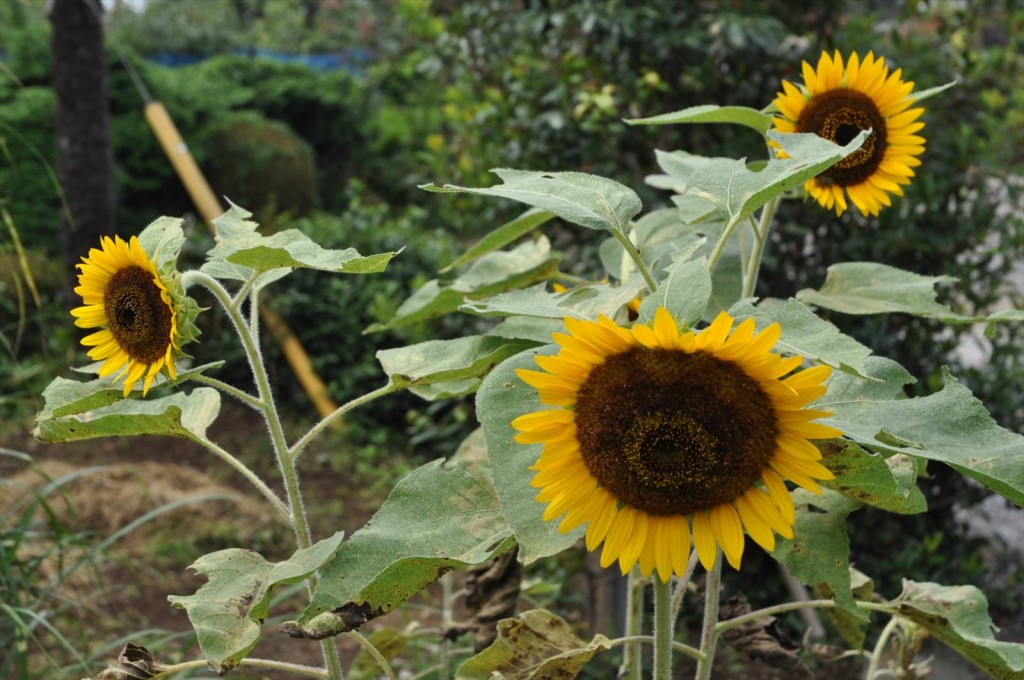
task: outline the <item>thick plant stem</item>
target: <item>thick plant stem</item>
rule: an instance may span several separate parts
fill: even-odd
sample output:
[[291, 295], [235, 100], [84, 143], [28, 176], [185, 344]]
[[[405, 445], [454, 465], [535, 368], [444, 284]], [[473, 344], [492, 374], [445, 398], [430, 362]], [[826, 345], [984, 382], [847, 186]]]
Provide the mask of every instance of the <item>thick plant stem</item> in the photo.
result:
[[671, 582], [662, 581], [656, 574], [652, 579], [654, 588], [654, 631], [655, 635], [653, 680], [671, 680], [672, 652], [672, 643], [674, 636], [674, 619], [672, 615], [672, 603]]
[[714, 566], [708, 570], [705, 587], [705, 601], [704, 618], [701, 639], [701, 650], [705, 656], [698, 664], [695, 680], [710, 680], [718, 634], [715, 629], [718, 622], [719, 600], [719, 593], [723, 558], [720, 548], [717, 548]]
[[[638, 568], [634, 567], [627, 576], [626, 607], [626, 616], [624, 624], [625, 637], [638, 637], [642, 632], [644, 605], [644, 588], [647, 581], [641, 577]], [[639, 640], [634, 643], [626, 644], [623, 654], [622, 663], [619, 670], [619, 678], [626, 680], [642, 680], [642, 659], [641, 644]]]
[[768, 201], [762, 208], [759, 220], [755, 228], [754, 241], [751, 252], [743, 272], [743, 284], [741, 298], [750, 297], [754, 295], [763, 255], [764, 249], [773, 220], [782, 198], [776, 197]]
[[617, 230], [612, 230], [613, 236], [618, 240], [634, 263], [644, 279], [650, 292], [652, 293], [657, 289], [657, 284], [650, 270], [644, 262], [638, 250], [627, 235]]
[[[207, 288], [221, 304], [232, 323], [243, 345], [257, 388], [257, 394], [262, 406], [261, 411], [270, 434], [273, 447], [283, 478], [292, 524], [296, 539], [297, 548], [304, 549], [312, 545], [312, 537], [301, 496], [295, 458], [290, 454], [275, 403], [257, 339], [254, 332], [258, 325], [258, 298], [250, 293], [250, 304], [252, 308], [251, 322], [247, 324], [240, 311], [242, 299], [233, 299], [220, 282], [203, 272], [189, 271], [181, 277], [184, 288], [196, 282]], [[343, 678], [339, 654], [334, 639], [320, 641], [328, 678], [335, 680]], [[316, 582], [316, 575], [309, 578], [310, 595]]]

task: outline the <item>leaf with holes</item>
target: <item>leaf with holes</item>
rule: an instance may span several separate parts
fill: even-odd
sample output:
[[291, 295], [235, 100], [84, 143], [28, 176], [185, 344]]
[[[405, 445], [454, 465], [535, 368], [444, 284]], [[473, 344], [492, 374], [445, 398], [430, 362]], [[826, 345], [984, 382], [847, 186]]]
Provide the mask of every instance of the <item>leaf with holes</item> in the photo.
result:
[[236, 666], [251, 651], [258, 641], [262, 623], [268, 615], [271, 594], [278, 586], [300, 582], [322, 567], [335, 555], [343, 539], [343, 531], [295, 553], [286, 561], [270, 563], [255, 551], [239, 549], [228, 549], [205, 555], [189, 567], [208, 578], [207, 582], [193, 595], [167, 597], [172, 605], [187, 612], [204, 655], [213, 670], [222, 675]]
[[536, 609], [525, 612], [514, 619], [504, 619], [498, 622], [498, 637], [492, 645], [462, 664], [456, 672], [454, 680], [489, 680], [498, 677], [508, 680], [546, 680], [552, 678], [573, 679], [596, 653], [610, 649], [608, 638], [599, 634], [587, 642], [577, 637], [564, 619], [544, 609]]

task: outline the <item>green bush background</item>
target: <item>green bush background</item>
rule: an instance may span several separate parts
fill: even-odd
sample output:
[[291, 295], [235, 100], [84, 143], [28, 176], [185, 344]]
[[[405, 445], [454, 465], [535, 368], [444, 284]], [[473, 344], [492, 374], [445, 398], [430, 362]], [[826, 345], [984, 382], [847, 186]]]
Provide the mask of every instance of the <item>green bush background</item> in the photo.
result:
[[[307, 21], [316, 5], [282, 0], [206, 0], [202, 17], [174, 10], [174, 0], [152, 0], [143, 15], [123, 8], [108, 17], [108, 38], [126, 50], [154, 98], [164, 102], [217, 192], [247, 206], [267, 229], [299, 228], [327, 247], [356, 246], [363, 254], [405, 248], [385, 275], [352, 281], [301, 271], [273, 292], [272, 304], [295, 330], [339, 403], [379, 385], [382, 378], [373, 353], [383, 347], [466, 332], [480, 321], [454, 316], [393, 334], [362, 335], [369, 323], [386, 320], [404, 298], [476, 237], [517, 213], [515, 207], [467, 195], [436, 197], [415, 188], [426, 182], [490, 185], [492, 167], [585, 171], [612, 178], [639, 190], [647, 209], [668, 205], [668, 196], [642, 183], [655, 170], [653, 149], [756, 158], [764, 154], [754, 133], [731, 126], [629, 127], [621, 120], [710, 103], [765, 107], [780, 88], [779, 79], [799, 80], [799, 64], [831, 48], [883, 54], [922, 89], [957, 80], [959, 85], [925, 104], [927, 149], [917, 178], [879, 219], [866, 220], [851, 211], [839, 219], [812, 203], [783, 205], [757, 293], [783, 298], [822, 281], [828, 263], [869, 259], [928, 275], [952, 274], [961, 283], [942, 292], [956, 310], [968, 313], [1007, 303], [1020, 308], [1024, 215], [1024, 8], [1014, 0], [957, 4], [869, 0], [682, 3], [675, 0], [483, 0], [471, 3], [361, 0], [320, 7], [316, 22]], [[42, 294], [42, 310], [18, 295], [12, 236], [4, 230], [0, 302], [4, 420], [30, 417], [42, 387], [74, 357], [76, 336], [64, 317], [63, 274], [46, 263], [58, 260], [60, 195], [52, 176], [55, 155], [48, 27], [37, 2], [14, 0], [0, 4], [5, 34], [0, 96], [1, 200], [31, 259]], [[974, 331], [906, 317], [836, 318], [832, 320], [879, 353], [897, 359], [918, 378], [918, 394], [937, 390], [941, 365], [948, 364], [1008, 429], [1024, 429], [1023, 357], [1018, 328], [1004, 324], [990, 342], [988, 363], [973, 365], [956, 352]], [[880, 516], [870, 535], [854, 535], [869, 570], [891, 591], [898, 576], [953, 582], [979, 578], [974, 549], [952, 520], [952, 505], [976, 501], [974, 489], [938, 465], [924, 488], [935, 511], [915, 518]], [[130, 235], [159, 215], [183, 215], [193, 207], [141, 115], [143, 101], [111, 48], [109, 68], [119, 234]], [[355, 447], [427, 458], [448, 453], [472, 425], [470, 400], [435, 406], [404, 397], [377, 402], [354, 418], [348, 436]], [[320, 71], [231, 53], [238, 46], [314, 52], [342, 47], [363, 47], [371, 59], [359, 73]], [[225, 380], [246, 381], [242, 359], [221, 331], [225, 320], [209, 314], [197, 353], [203, 359], [226, 358]], [[593, 272], [597, 245], [590, 234], [550, 225], [546, 231], [579, 273]], [[267, 346], [274, 382], [293, 418], [310, 418], [310, 406], [273, 345]], [[193, 66], [165, 69], [138, 56], [165, 51], [213, 55]], [[191, 227], [185, 265], [195, 265], [210, 239], [202, 226]], [[897, 565], [884, 557], [908, 535], [931, 537], [903, 551]], [[265, 140], [274, 140], [278, 169]]]

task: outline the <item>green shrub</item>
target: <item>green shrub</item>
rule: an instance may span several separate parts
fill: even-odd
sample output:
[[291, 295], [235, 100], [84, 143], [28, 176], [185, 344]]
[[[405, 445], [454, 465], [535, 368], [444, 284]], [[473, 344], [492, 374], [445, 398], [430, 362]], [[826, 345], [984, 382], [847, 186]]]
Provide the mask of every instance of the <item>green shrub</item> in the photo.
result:
[[297, 215], [306, 215], [314, 205], [316, 186], [316, 170], [312, 149], [285, 124], [269, 120], [254, 112], [241, 112], [227, 115], [205, 130], [202, 142], [209, 152], [208, 177], [217, 194], [226, 196], [237, 204], [249, 206], [258, 213], [281, 211]]

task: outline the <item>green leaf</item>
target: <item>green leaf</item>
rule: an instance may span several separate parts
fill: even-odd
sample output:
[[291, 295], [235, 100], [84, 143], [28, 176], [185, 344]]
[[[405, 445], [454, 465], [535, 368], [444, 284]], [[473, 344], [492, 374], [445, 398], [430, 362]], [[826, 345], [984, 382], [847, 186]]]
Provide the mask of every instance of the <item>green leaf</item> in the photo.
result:
[[539, 318], [519, 316], [513, 316], [505, 319], [490, 330], [487, 334], [501, 337], [531, 340], [540, 344], [551, 344], [553, 332], [564, 332], [565, 328], [564, 323], [561, 319], [549, 318]]
[[1019, 679], [1024, 668], [1024, 644], [996, 640], [993, 634], [994, 626], [988, 613], [988, 602], [983, 592], [974, 586], [945, 586], [934, 583], [904, 580], [902, 595], [885, 604], [894, 606], [900, 615], [927, 629], [931, 634], [955, 650], [994, 678], [1001, 680]]
[[626, 123], [632, 125], [660, 125], [684, 123], [729, 123], [750, 127], [763, 135], [772, 127], [772, 116], [749, 107], [731, 106], [702, 105], [687, 108], [679, 111], [638, 119], [625, 119]]
[[337, 551], [343, 539], [343, 532], [337, 532], [333, 536], [295, 553], [287, 560], [276, 563], [269, 562], [256, 552], [240, 549], [223, 550], [200, 557], [190, 568], [209, 579], [194, 595], [167, 597], [172, 605], [187, 612], [204, 655], [212, 668], [222, 675], [238, 665], [258, 642], [262, 622], [267, 618], [272, 590], [278, 586], [300, 582], [322, 567]]
[[545, 281], [557, 273], [558, 255], [551, 253], [549, 240], [542, 236], [535, 241], [526, 242], [509, 251], [499, 251], [485, 255], [472, 264], [468, 270], [450, 282], [443, 282], [437, 279], [429, 281], [403, 302], [392, 319], [384, 324], [375, 324], [366, 329], [367, 333], [381, 331], [406, 325], [453, 312], [466, 301], [489, 297], [501, 292], [524, 287], [540, 281]]
[[419, 186], [426, 191], [449, 193], [464, 192], [513, 199], [550, 212], [567, 221], [588, 228], [602, 230], [615, 230], [626, 234], [629, 222], [643, 208], [640, 199], [631, 189], [609, 179], [578, 172], [538, 172], [507, 169], [493, 169], [504, 184], [488, 188], [471, 188], [449, 185], [441, 187], [431, 184]]
[[307, 268], [340, 273], [362, 274], [382, 272], [397, 252], [362, 256], [353, 248], [330, 250], [320, 247], [300, 231], [293, 229], [287, 230], [265, 237], [257, 232], [258, 224], [247, 219], [252, 213], [232, 204], [231, 208], [222, 216], [214, 220], [217, 230], [215, 247], [208, 253], [208, 261], [200, 269], [206, 273], [217, 278], [245, 281], [257, 272], [256, 286], [261, 287], [286, 275], [296, 268]]
[[282, 628], [292, 636], [323, 638], [357, 628], [366, 621], [389, 612], [447, 571], [464, 568], [490, 560], [512, 546], [511, 532], [503, 518], [487, 470], [475, 466], [455, 465], [447, 469], [442, 458], [416, 469], [398, 483], [384, 504], [371, 520], [342, 546], [334, 560], [323, 569], [311, 602], [298, 621], [285, 624]]
[[[825, 608], [820, 611], [834, 626], [844, 641], [854, 649], [863, 649], [869, 622], [862, 616], [855, 616], [842, 609], [834, 608]], [[859, 602], [872, 601], [874, 590], [874, 580], [852, 566], [849, 568], [853, 598]], [[825, 584], [820, 584], [813, 591], [816, 599], [821, 598], [827, 599], [831, 597], [831, 589]]]
[[985, 316], [965, 316], [938, 302], [935, 290], [935, 284], [955, 282], [956, 278], [945, 276], [929, 277], [872, 262], [852, 262], [833, 265], [828, 268], [825, 282], [820, 290], [804, 289], [797, 293], [798, 299], [809, 304], [843, 313], [862, 315], [888, 313], [905, 313], [920, 317], [933, 318], [952, 324], [987, 322], [990, 328], [996, 323], [1024, 321], [1024, 310], [1004, 309]]
[[826, 422], [842, 430], [847, 438], [869, 448], [879, 448], [948, 464], [1020, 506], [1024, 506], [1024, 436], [999, 427], [978, 400], [943, 368], [944, 388], [936, 394], [910, 399], [895, 398], [882, 389], [865, 389], [863, 385], [874, 385], [842, 373], [834, 374], [829, 380], [827, 393], [815, 406], [835, 413]]
[[683, 217], [684, 221], [693, 221], [696, 216], [718, 212], [724, 214], [727, 225], [734, 225], [745, 219], [770, 200], [816, 176], [844, 158], [858, 150], [868, 135], [868, 131], [863, 131], [847, 145], [839, 146], [814, 134], [799, 133], [783, 134], [768, 131], [768, 136], [780, 145], [790, 158], [769, 160], [758, 172], [751, 171], [744, 160], [694, 157], [677, 151], [673, 156], [686, 159], [686, 166], [678, 176], [687, 214]]
[[158, 218], [148, 225], [138, 236], [140, 244], [154, 263], [162, 276], [167, 276], [174, 271], [176, 262], [185, 239], [182, 227], [183, 219], [163, 216]]
[[498, 637], [491, 646], [464, 662], [456, 672], [455, 680], [490, 680], [497, 677], [506, 680], [546, 680], [552, 678], [571, 680], [596, 653], [610, 649], [608, 637], [598, 634], [587, 643], [577, 637], [564, 619], [544, 609], [536, 609], [525, 612], [515, 619], [503, 619], [497, 623]]
[[932, 277], [924, 276], [879, 263], [865, 262], [838, 263], [827, 268], [825, 284], [819, 290], [805, 289], [798, 292], [796, 298], [805, 303], [848, 314], [874, 314], [898, 312], [939, 319], [949, 322], [965, 322], [973, 320], [955, 313], [948, 307], [937, 302], [934, 287], [937, 283], [955, 282], [956, 278], [946, 276]]
[[824, 481], [822, 485], [859, 502], [902, 514], [915, 514], [927, 511], [927, 501], [916, 485], [917, 472], [914, 460], [904, 454], [897, 454], [887, 459], [878, 454], [871, 454], [855, 444], [839, 439], [816, 442], [823, 455], [823, 464], [837, 476], [834, 480]]
[[488, 233], [454, 261], [442, 269], [440, 273], [445, 273], [453, 270], [509, 244], [555, 217], [553, 212], [532, 208], [513, 220]]
[[534, 344], [528, 341], [514, 340], [490, 336], [467, 336], [450, 340], [435, 340], [404, 347], [378, 351], [376, 357], [393, 383], [404, 386], [457, 381], [480, 377], [505, 359], [521, 352]]
[[600, 314], [611, 317], [639, 295], [646, 288], [643, 280], [638, 274], [622, 285], [592, 284], [571, 289], [561, 293], [548, 292], [544, 283], [525, 289], [511, 291], [482, 299], [468, 302], [460, 307], [460, 311], [486, 316], [508, 316], [512, 315], [560, 319], [571, 317], [583, 320], [594, 320]]
[[652, 320], [658, 307], [665, 307], [684, 328], [691, 327], [703, 317], [712, 293], [712, 277], [708, 269], [707, 261], [704, 257], [694, 260], [687, 260], [684, 252], [668, 266], [655, 292], [645, 297], [640, 306], [639, 315], [640, 321], [646, 323]]
[[[780, 539], [772, 556], [787, 568], [793, 576], [805, 584], [821, 589], [835, 600], [838, 607], [860, 620], [866, 620], [866, 615], [856, 606], [852, 591], [849, 560], [850, 548], [846, 525], [847, 517], [851, 512], [860, 507], [859, 503], [833, 491], [825, 490], [819, 496], [803, 489], [796, 489], [793, 493], [794, 502], [798, 507], [793, 531], [794, 540]], [[815, 512], [798, 506], [813, 505], [825, 512]]]
[[49, 443], [75, 441], [107, 436], [152, 435], [177, 436], [199, 441], [206, 440], [206, 430], [220, 412], [220, 395], [214, 388], [200, 387], [189, 393], [180, 392], [169, 396], [149, 400], [120, 399], [120, 390], [110, 390], [86, 392], [80, 386], [101, 382], [82, 383], [59, 379], [53, 382], [44, 393], [47, 403], [44, 409], [38, 416], [34, 437]]
[[761, 301], [755, 308], [749, 301], [740, 301], [728, 311], [739, 321], [753, 317], [759, 331], [773, 323], [780, 323], [782, 336], [774, 348], [785, 353], [803, 356], [862, 378], [872, 379], [867, 374], [866, 362], [872, 351], [851, 337], [842, 333], [833, 324], [820, 318], [804, 305], [792, 298], [786, 301], [769, 298]]
[[908, 98], [912, 99], [915, 104], [919, 103], [940, 93], [958, 84], [958, 81], [955, 80], [948, 83], [917, 92], [912, 93]]
[[563, 535], [557, 529], [557, 523], [542, 520], [544, 505], [534, 500], [537, 490], [529, 485], [535, 472], [527, 469], [537, 461], [542, 445], [521, 445], [512, 439], [516, 433], [510, 424], [513, 419], [526, 413], [551, 408], [540, 403], [536, 390], [522, 382], [515, 373], [516, 368], [537, 369], [534, 357], [540, 354], [555, 354], [560, 349], [556, 344], [524, 352], [502, 363], [487, 376], [477, 393], [476, 408], [478, 418], [483, 427], [488, 457], [494, 473], [495, 487], [502, 511], [520, 547], [520, 560], [525, 564], [555, 554], [572, 546], [585, 533], [582, 527]]
[[436, 401], [456, 398], [475, 393], [482, 381], [478, 378], [469, 378], [465, 379], [419, 385], [413, 385], [408, 388], [411, 393], [427, 401]]

